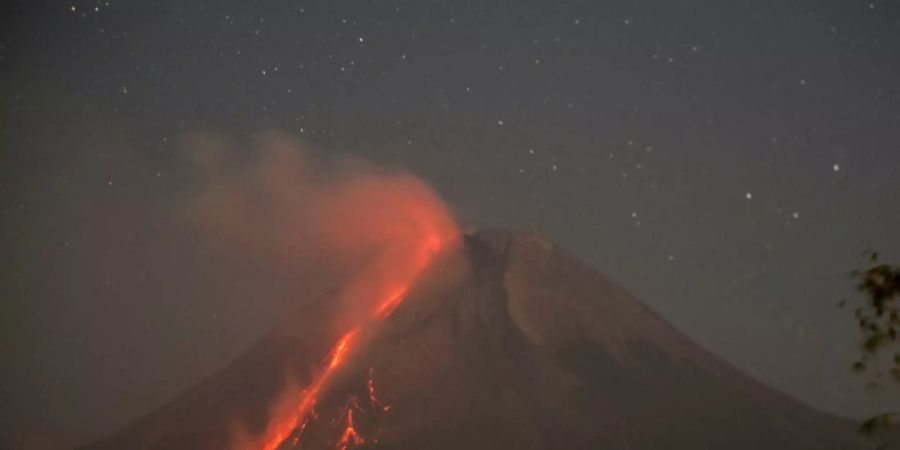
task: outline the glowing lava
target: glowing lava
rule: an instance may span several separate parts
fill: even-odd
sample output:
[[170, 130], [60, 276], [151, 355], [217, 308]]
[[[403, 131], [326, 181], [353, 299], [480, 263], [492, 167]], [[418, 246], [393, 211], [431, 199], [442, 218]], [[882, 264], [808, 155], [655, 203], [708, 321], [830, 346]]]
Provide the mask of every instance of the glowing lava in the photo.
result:
[[280, 275], [311, 280], [308, 292], [316, 292], [340, 282], [341, 289], [320, 311], [329, 315], [328, 334], [336, 339], [317, 373], [313, 374], [304, 388], [296, 388], [291, 377], [285, 390], [273, 400], [268, 423], [262, 433], [252, 435], [240, 424], [233, 425], [232, 450], [275, 450], [285, 442], [298, 442], [313, 416], [315, 405], [333, 377], [371, 333], [371, 329], [395, 310], [436, 254], [458, 238], [458, 229], [444, 202], [427, 184], [410, 173], [382, 168], [354, 158], [317, 158], [302, 144], [280, 133], [265, 133], [254, 137], [254, 154], [259, 157], [247, 165], [245, 152], [235, 152], [230, 145], [201, 135], [187, 142], [188, 160], [194, 163], [197, 190], [185, 201], [185, 209], [198, 231], [218, 249], [227, 247], [242, 268], [251, 260], [268, 276], [273, 269]]
[[[390, 315], [402, 301], [419, 276], [438, 253], [456, 239], [456, 233], [445, 237], [432, 232], [424, 236], [412, 251], [401, 252], [401, 257], [394, 253], [359, 278], [365, 281], [349, 286], [344, 295], [361, 295], [365, 293], [381, 293], [363, 321], [343, 334], [330, 351], [323, 368], [299, 394], [289, 412], [272, 417], [262, 437], [260, 450], [276, 450], [296, 431], [292, 444], [298, 444], [310, 418], [314, 413], [314, 407], [325, 386], [359, 344], [360, 336], [365, 328], [376, 324]], [[362, 438], [353, 426], [352, 408], [348, 408], [346, 427], [338, 443], [338, 448], [343, 450], [364, 443]], [[372, 403], [380, 406], [374, 396], [374, 384], [369, 376], [369, 392]], [[397, 264], [401, 264], [403, 270], [397, 270]], [[385, 412], [390, 407], [381, 406]]]
[[352, 446], [354, 447], [363, 444], [365, 441], [355, 429], [353, 421], [353, 412], [354, 406], [359, 406], [355, 404], [355, 400], [352, 400], [347, 408], [346, 425], [343, 433], [337, 444], [337, 448], [341, 450], [348, 450]]
[[370, 368], [369, 373], [367, 384], [368, 393], [371, 405], [374, 407], [380, 408], [383, 412], [388, 412], [391, 408], [391, 406], [382, 404], [377, 398], [376, 393], [373, 374], [374, 370], [373, 368]]

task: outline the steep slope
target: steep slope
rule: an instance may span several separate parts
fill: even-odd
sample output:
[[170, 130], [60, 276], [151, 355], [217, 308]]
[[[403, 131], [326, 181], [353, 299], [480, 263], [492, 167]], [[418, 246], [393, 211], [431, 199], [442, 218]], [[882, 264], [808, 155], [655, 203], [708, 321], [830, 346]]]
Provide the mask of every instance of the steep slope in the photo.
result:
[[[591, 448], [630, 449], [832, 449], [865, 448], [853, 433], [853, 424], [813, 410], [754, 381], [695, 345], [620, 287], [534, 235], [507, 232], [482, 232], [467, 236], [460, 250], [435, 263], [396, 311], [369, 337], [367, 345], [352, 355], [318, 401], [317, 414], [298, 434], [298, 448], [485, 449], [509, 448], [522, 449]], [[236, 429], [253, 436], [265, 427], [271, 405], [285, 390], [286, 374], [308, 378], [307, 368], [322, 358], [323, 345], [289, 327], [260, 341], [235, 363], [132, 426], [85, 449], [192, 449], [247, 448], [233, 443]], [[282, 448], [290, 448], [294, 440], [289, 439]]]

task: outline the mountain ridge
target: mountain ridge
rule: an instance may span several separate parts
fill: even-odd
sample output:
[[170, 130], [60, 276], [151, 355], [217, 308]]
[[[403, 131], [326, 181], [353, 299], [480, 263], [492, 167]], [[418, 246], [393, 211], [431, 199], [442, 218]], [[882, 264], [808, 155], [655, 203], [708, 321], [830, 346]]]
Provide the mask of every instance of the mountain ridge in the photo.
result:
[[[536, 234], [483, 229], [463, 236], [461, 249], [437, 260], [403, 302], [351, 359], [317, 404], [320, 417], [304, 432], [300, 448], [335, 448], [343, 413], [357, 409], [354, 431], [360, 431], [360, 448], [603, 448], [648, 449], [655, 448], [812, 449], [865, 448], [851, 422], [818, 411], [751, 378], [721, 358], [701, 348], [624, 289]], [[284, 374], [301, 372], [314, 363], [317, 346], [277, 331], [262, 339], [231, 365], [128, 428], [83, 449], [142, 448], [229, 448], [236, 423], [251, 435], [264, 427], [269, 406], [290, 377]], [[378, 388], [378, 401], [367, 389]]]

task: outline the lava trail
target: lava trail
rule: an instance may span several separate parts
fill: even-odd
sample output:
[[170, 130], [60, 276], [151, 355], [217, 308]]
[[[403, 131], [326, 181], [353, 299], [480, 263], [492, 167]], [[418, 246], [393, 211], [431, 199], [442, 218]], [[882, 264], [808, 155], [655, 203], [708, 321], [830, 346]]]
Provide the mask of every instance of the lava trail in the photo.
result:
[[[299, 394], [289, 413], [271, 418], [261, 441], [260, 450], [276, 450], [299, 428], [304, 429], [323, 390], [330, 380], [346, 361], [348, 356], [359, 344], [363, 329], [376, 324], [390, 315], [402, 301], [419, 276], [439, 252], [448, 246], [456, 239], [456, 235], [445, 236], [434, 232], [422, 236], [412, 248], [401, 252], [403, 256], [399, 262], [405, 263], [405, 270], [397, 271], [395, 264], [399, 263], [397, 254], [392, 255], [382, 264], [375, 264], [370, 273], [362, 276], [367, 282], [348, 287], [347, 295], [361, 295], [359, 286], [364, 286], [370, 290], [374, 289], [378, 297], [370, 304], [374, 305], [360, 323], [346, 331], [333, 346], [321, 370]], [[359, 437], [352, 428], [352, 415], [347, 418], [351, 434], [343, 436], [338, 446], [344, 448], [356, 442]], [[390, 267], [390, 276], [386, 276], [385, 267]], [[373, 287], [372, 278], [378, 279], [378, 283]], [[295, 443], [300, 441], [301, 436], [295, 436]]]
[[352, 397], [346, 408], [346, 425], [343, 433], [338, 441], [337, 446], [338, 450], [347, 450], [365, 443], [365, 439], [356, 431], [353, 420], [353, 412], [354, 408], [359, 409], [358, 405], [355, 398]]
[[185, 159], [193, 164], [189, 173], [197, 182], [183, 205], [188, 217], [216, 253], [226, 248], [243, 275], [246, 267], [259, 268], [261, 279], [277, 281], [276, 292], [315, 292], [339, 283], [340, 291], [321, 309], [331, 320], [329, 332], [336, 331], [336, 340], [319, 369], [301, 390], [291, 384], [274, 399], [265, 430], [251, 435], [239, 424], [233, 425], [232, 450], [275, 450], [288, 438], [293, 443], [310, 423], [317, 402], [335, 374], [361, 345], [372, 327], [392, 313], [437, 253], [457, 240], [459, 231], [446, 205], [428, 185], [410, 173], [384, 168], [353, 158], [319, 158], [301, 143], [282, 133], [264, 133], [254, 137], [249, 153], [257, 157], [248, 161], [244, 153], [215, 137], [198, 136], [185, 142]]
[[367, 383], [367, 387], [370, 403], [372, 407], [376, 407], [380, 409], [384, 412], [390, 411], [391, 407], [392, 406], [383, 404], [376, 396], [376, 391], [374, 381], [374, 369], [370, 367]]

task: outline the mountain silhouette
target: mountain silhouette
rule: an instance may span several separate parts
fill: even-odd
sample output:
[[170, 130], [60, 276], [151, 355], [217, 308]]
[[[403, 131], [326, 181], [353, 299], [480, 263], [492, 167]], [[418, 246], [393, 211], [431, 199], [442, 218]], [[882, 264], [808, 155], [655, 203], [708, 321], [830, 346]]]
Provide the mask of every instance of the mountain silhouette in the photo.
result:
[[[482, 231], [465, 235], [458, 250], [434, 263], [398, 308], [367, 339], [324, 390], [316, 404], [316, 414], [280, 448], [327, 449], [336, 448], [407, 449], [795, 449], [799, 450], [874, 448], [857, 436], [852, 422], [813, 409], [753, 379], [690, 340], [612, 281], [535, 235], [520, 232]], [[83, 450], [132, 449], [228, 449], [249, 447], [235, 442], [238, 435], [253, 436], [265, 428], [278, 397], [305, 380], [327, 350], [328, 338], [322, 327], [302, 327], [292, 320], [251, 346], [239, 359], [178, 397], [112, 436], [86, 446]]]

